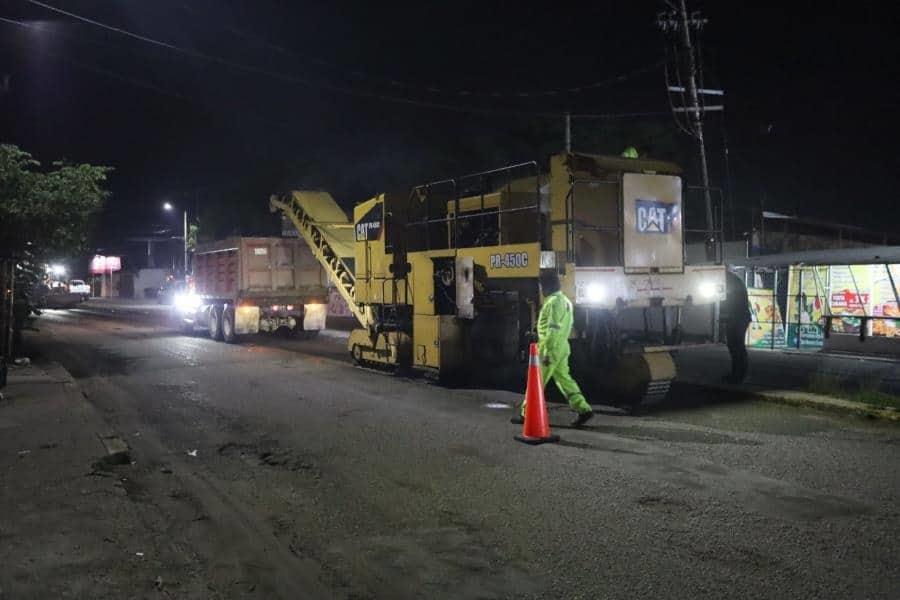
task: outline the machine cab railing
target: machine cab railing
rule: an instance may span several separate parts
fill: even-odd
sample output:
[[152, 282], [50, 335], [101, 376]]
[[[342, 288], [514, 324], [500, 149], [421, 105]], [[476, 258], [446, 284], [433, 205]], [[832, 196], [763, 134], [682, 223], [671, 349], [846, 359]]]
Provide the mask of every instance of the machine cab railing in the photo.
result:
[[[684, 260], [685, 264], [701, 262], [717, 264], [724, 264], [724, 194], [720, 188], [689, 185], [685, 187], [683, 198], [684, 208], [683, 232], [684, 236]], [[687, 252], [688, 247], [702, 243], [704, 250], [704, 259], [699, 261], [690, 259]], [[705, 205], [707, 192], [710, 198], [712, 223], [710, 228], [707, 224]]]
[[541, 187], [540, 172], [537, 162], [531, 161], [451, 179], [433, 182], [417, 186], [411, 192], [408, 205], [407, 235], [407, 251], [425, 251], [472, 247], [481, 247], [541, 241], [546, 237], [546, 219], [542, 219]]

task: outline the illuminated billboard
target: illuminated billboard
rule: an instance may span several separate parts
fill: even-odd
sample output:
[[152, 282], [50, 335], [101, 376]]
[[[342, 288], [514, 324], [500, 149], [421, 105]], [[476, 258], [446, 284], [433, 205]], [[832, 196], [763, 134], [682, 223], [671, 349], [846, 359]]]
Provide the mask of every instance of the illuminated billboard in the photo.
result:
[[110, 256], [96, 255], [91, 259], [90, 270], [91, 274], [106, 274], [121, 270], [121, 257], [117, 256]]

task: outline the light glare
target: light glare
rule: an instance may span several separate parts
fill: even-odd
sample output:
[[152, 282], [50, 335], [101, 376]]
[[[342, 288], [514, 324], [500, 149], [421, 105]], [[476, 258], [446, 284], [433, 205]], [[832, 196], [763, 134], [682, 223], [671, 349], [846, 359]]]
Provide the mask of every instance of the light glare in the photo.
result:
[[602, 285], [598, 283], [592, 283], [588, 285], [586, 293], [588, 301], [593, 303], [600, 302], [604, 299], [605, 295], [605, 291]]
[[196, 310], [201, 305], [201, 298], [195, 294], [189, 293], [179, 293], [174, 296], [173, 301], [174, 304], [177, 309], [182, 312], [191, 312]]
[[717, 287], [714, 283], [706, 281], [700, 284], [699, 288], [700, 296], [705, 299], [710, 299], [717, 295]]

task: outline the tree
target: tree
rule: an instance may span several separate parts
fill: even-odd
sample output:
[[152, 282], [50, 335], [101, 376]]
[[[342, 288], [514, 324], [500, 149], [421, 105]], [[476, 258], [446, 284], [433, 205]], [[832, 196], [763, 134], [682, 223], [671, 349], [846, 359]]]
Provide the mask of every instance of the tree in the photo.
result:
[[28, 153], [12, 145], [0, 145], [0, 251], [3, 255], [17, 257], [29, 255], [31, 260], [42, 260], [48, 257], [70, 255], [85, 250], [90, 219], [99, 211], [108, 195], [103, 185], [111, 168], [81, 164], [54, 162], [50, 170], [41, 170], [41, 165]]
[[[13, 145], [0, 144], [0, 260], [7, 262], [2, 272], [8, 276], [7, 281], [0, 281], [0, 289], [14, 288], [14, 295], [4, 292], [0, 300], [0, 356], [11, 353], [9, 333], [14, 324], [18, 330], [28, 310], [30, 294], [43, 275], [42, 265], [49, 257], [70, 256], [86, 249], [90, 221], [102, 206], [109, 193], [102, 186], [112, 168], [55, 162], [46, 170], [28, 153]], [[14, 286], [9, 279], [14, 273]]]

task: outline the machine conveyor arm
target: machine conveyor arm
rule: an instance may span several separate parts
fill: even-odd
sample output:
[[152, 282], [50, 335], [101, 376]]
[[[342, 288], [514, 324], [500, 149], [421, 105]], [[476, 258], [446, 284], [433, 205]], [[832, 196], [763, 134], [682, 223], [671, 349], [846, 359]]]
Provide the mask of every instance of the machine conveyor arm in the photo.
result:
[[[355, 302], [355, 276], [344, 262], [325, 231], [328, 224], [320, 223], [313, 218], [298, 199], [298, 195], [302, 196], [303, 192], [294, 192], [288, 198], [270, 197], [270, 208], [273, 212], [280, 210], [289, 218], [310, 248], [314, 256], [325, 270], [333, 283], [362, 327], [368, 327], [368, 320], [364, 309]], [[333, 206], [326, 207], [331, 210], [340, 210], [329, 195], [328, 197]], [[349, 226], [352, 230], [352, 223], [338, 223], [337, 226]]]

